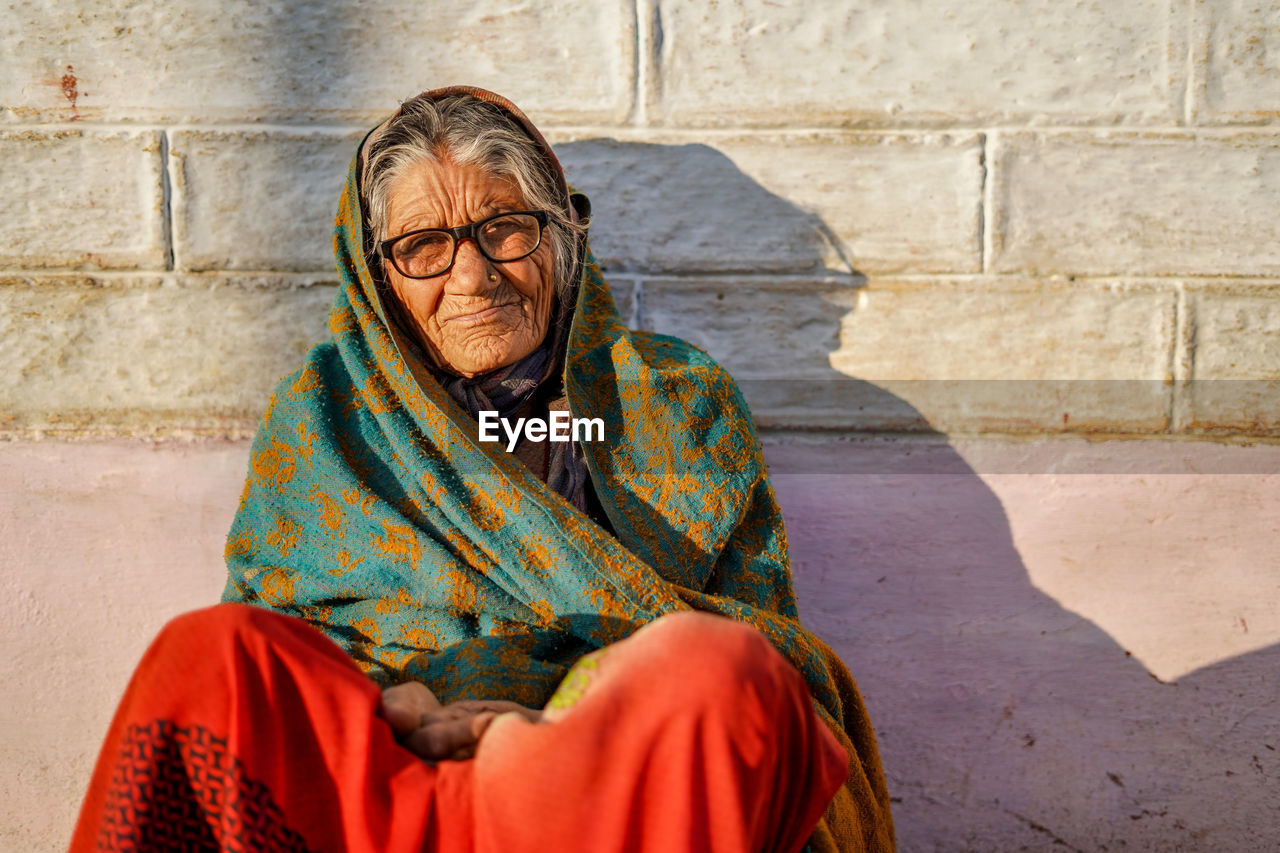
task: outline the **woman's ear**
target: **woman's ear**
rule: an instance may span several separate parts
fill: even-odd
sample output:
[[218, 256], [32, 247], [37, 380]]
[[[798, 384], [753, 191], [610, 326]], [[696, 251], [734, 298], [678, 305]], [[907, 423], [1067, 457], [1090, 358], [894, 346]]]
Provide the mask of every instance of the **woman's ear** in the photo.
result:
[[591, 204], [589, 198], [583, 193], [571, 190], [569, 195], [571, 221], [577, 224], [581, 224], [584, 228], [588, 228], [590, 224], [591, 208]]

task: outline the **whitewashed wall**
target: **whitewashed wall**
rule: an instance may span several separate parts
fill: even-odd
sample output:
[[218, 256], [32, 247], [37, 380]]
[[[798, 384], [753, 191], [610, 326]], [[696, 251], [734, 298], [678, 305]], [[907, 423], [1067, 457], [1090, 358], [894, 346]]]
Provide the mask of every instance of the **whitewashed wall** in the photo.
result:
[[359, 136], [405, 97], [433, 86], [470, 82], [508, 95], [545, 130], [597, 212], [592, 242], [631, 320], [703, 344], [739, 377], [762, 427], [788, 519], [805, 619], [844, 654], [864, 690], [880, 733], [903, 849], [1261, 850], [1280, 844], [1280, 565], [1280, 5], [1246, 0], [1049, 0], [812, 2], [628, 0], [561, 2], [137, 2], [14, 5], [0, 22], [0, 582], [9, 688], [0, 716], [0, 848], [47, 851], [63, 847], [99, 738], [145, 640], [168, 616], [217, 597], [221, 549], [254, 425], [271, 387], [325, 331], [335, 280], [329, 246], [337, 193]]

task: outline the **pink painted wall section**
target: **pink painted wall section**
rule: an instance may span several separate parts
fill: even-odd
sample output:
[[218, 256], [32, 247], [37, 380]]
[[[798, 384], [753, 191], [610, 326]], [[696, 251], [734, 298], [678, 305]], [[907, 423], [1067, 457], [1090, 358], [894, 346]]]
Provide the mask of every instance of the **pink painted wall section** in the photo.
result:
[[221, 589], [221, 545], [234, 513], [247, 460], [248, 443], [152, 444], [123, 441], [98, 444], [49, 442], [0, 445], [0, 648], [6, 667], [5, 700], [0, 705], [0, 851], [63, 851], [101, 738], [133, 668], [152, 637], [170, 616], [216, 601]]
[[[1270, 850], [1280, 838], [1280, 529], [1280, 482], [1278, 471], [1280, 448], [1140, 444], [957, 442], [923, 451], [892, 442], [804, 448], [841, 474], [776, 473], [774, 482], [786, 513], [803, 619], [841, 653], [858, 680], [879, 733], [903, 850]], [[793, 446], [772, 452], [776, 470], [816, 470]]]
[[[787, 520], [803, 619], [841, 653], [858, 679], [879, 733], [903, 849], [1268, 849], [1280, 833], [1280, 592], [1280, 447], [1157, 442], [877, 440], [776, 440], [767, 450]], [[0, 444], [0, 650], [8, 666], [6, 700], [0, 707], [0, 850], [62, 850], [115, 702], [149, 639], [170, 615], [216, 601], [222, 586], [221, 548], [239, 493], [249, 448], [245, 442], [102, 442]]]

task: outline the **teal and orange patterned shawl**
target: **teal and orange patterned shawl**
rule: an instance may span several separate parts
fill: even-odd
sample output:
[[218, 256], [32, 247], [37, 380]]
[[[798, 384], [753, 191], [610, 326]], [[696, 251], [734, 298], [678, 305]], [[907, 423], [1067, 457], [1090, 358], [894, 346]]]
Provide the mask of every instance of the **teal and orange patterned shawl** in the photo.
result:
[[[379, 683], [421, 679], [446, 703], [466, 698], [502, 698], [541, 708], [574, 660], [665, 613], [693, 607], [748, 622], [761, 629], [805, 676], [819, 710], [850, 752], [850, 778], [813, 838], [816, 849], [843, 849], [860, 839], [872, 849], [889, 849], [893, 842], [885, 786], [871, 729], [855, 685], [838, 657], [798, 624], [783, 524], [747, 407], [728, 374], [699, 349], [673, 337], [629, 330], [621, 322], [608, 286], [589, 255], [579, 280], [564, 366], [565, 390], [573, 415], [604, 419], [604, 441], [584, 443], [588, 470], [614, 536], [552, 491], [498, 443], [480, 443], [475, 422], [408, 353], [397, 324], [389, 323], [366, 260], [356, 155], [335, 220], [335, 249], [342, 283], [330, 316], [332, 339], [313, 348], [300, 368], [278, 384], [253, 444], [247, 481], [225, 550], [229, 576], [223, 598], [268, 606], [304, 618], [337, 642]], [[490, 93], [456, 88], [502, 105], [528, 129], [558, 171], [553, 153], [516, 107]]]

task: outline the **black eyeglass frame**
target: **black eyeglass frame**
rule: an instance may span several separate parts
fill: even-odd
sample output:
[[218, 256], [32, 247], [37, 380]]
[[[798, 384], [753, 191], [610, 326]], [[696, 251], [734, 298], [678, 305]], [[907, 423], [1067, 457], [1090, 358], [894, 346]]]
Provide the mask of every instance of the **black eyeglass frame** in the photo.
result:
[[[545, 229], [551, 220], [550, 212], [544, 209], [505, 211], [471, 223], [451, 228], [432, 228], [409, 231], [384, 241], [380, 245], [380, 251], [383, 257], [388, 259], [399, 273], [407, 278], [420, 280], [440, 276], [450, 271], [455, 264], [458, 247], [464, 239], [470, 238], [475, 244], [479, 252], [489, 261], [495, 263], [504, 263], [513, 262], [528, 257], [540, 247]], [[499, 259], [489, 254], [477, 236], [477, 229], [492, 221], [513, 215], [528, 215], [534, 217], [538, 224], [538, 239], [529, 251], [516, 257]], [[439, 233], [448, 234], [453, 242], [451, 257], [449, 262], [441, 271], [425, 275], [410, 275], [400, 268], [391, 249], [397, 243], [407, 238], [426, 233]]]

